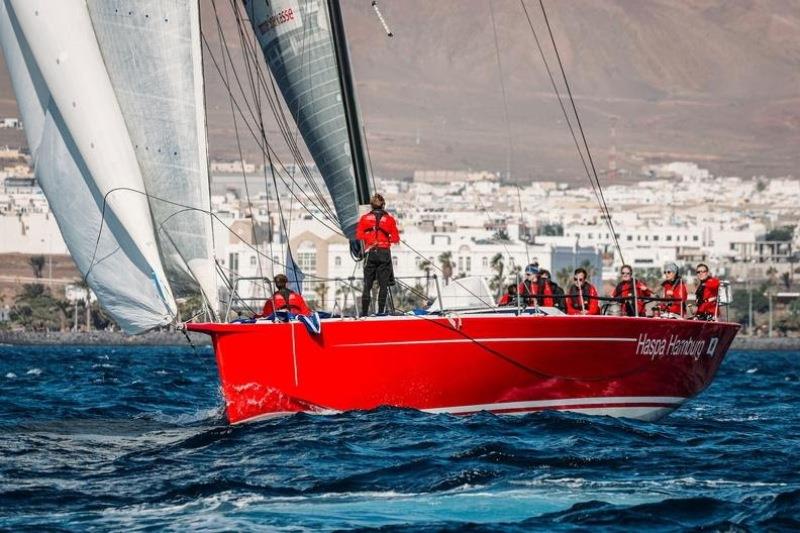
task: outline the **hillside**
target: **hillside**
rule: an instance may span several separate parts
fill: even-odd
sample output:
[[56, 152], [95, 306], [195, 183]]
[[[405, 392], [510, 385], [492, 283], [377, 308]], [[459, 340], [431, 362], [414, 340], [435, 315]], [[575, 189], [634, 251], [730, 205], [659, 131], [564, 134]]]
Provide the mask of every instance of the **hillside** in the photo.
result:
[[[697, 161], [720, 173], [748, 176], [798, 174], [800, 136], [800, 3], [780, 0], [646, 0], [599, 0], [545, 3], [595, 159], [602, 170], [607, 164], [612, 119], [616, 121], [616, 142], [620, 166], [636, 170], [645, 162], [680, 159]], [[511, 115], [506, 127], [489, 4], [487, 0], [383, 1], [380, 6], [396, 37], [387, 38], [367, 0], [345, 0], [345, 19], [374, 168], [380, 175], [405, 176], [417, 168], [505, 169], [510, 130], [512, 174], [519, 179], [580, 178], [579, 162], [519, 2], [506, 0], [493, 0], [501, 62]], [[208, 59], [206, 67], [211, 154], [218, 158], [235, 158], [237, 153], [226, 92]], [[0, 116], [16, 114], [5, 68], [0, 76]], [[209, 0], [203, 0], [204, 31], [215, 51], [219, 43]], [[540, 38], [547, 38], [537, 1], [526, 2]], [[216, 2], [229, 37], [235, 30], [228, 2]], [[247, 159], [261, 160], [248, 142]], [[7, 142], [9, 133], [0, 131], [0, 144]]]

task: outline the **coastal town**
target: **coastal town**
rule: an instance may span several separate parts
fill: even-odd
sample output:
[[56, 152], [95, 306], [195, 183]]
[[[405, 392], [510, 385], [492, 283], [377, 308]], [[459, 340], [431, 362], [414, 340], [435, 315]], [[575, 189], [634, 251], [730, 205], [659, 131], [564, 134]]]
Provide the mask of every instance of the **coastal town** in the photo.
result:
[[[553, 273], [556, 282], [567, 286], [576, 267], [588, 268], [592, 282], [607, 294], [617, 281], [620, 266], [630, 264], [653, 289], [660, 283], [664, 263], [677, 263], [690, 283], [694, 264], [706, 262], [715, 274], [730, 283], [731, 318], [742, 322], [748, 335], [790, 335], [800, 327], [800, 310], [795, 277], [800, 274], [797, 251], [800, 246], [800, 182], [792, 177], [716, 176], [691, 161], [642, 165], [638, 175], [606, 174], [603, 194], [611, 215], [611, 227], [601, 213], [593, 187], [555, 181], [513, 182], [492, 171], [419, 170], [401, 180], [376, 177], [376, 188], [386, 196], [388, 210], [397, 217], [403, 242], [391, 251], [395, 275], [414, 294], [425, 294], [429, 300], [454, 279], [480, 276], [496, 294], [519, 278], [526, 264], [534, 262]], [[350, 257], [348, 240], [335, 228], [325, 198], [308, 192], [322, 184], [318, 175], [307, 176], [308, 187], [278, 184], [278, 195], [262, 166], [243, 161], [213, 161], [211, 165], [211, 195], [217, 263], [233, 285], [241, 305], [231, 302], [230, 290], [223, 286], [224, 305], [241, 310], [258, 306], [269, 290], [266, 282], [293, 260], [305, 277], [304, 293], [310, 304], [322, 309], [345, 309], [355, 304], [359, 294], [360, 266]], [[14, 258], [0, 277], [3, 287], [0, 320], [5, 328], [36, 326], [14, 311], [22, 294], [32, 286], [42, 285], [54, 300], [63, 300], [66, 311], [58, 327], [76, 329], [109, 324], [101, 319], [90, 319], [94, 298], [82, 283], [76, 269], [69, 270], [68, 251], [44, 195], [33, 176], [28, 155], [14, 148], [0, 150], [2, 189], [0, 193], [0, 257]], [[399, 288], [393, 294], [397, 304], [424, 305], [426, 298], [412, 299]], [[7, 118], [5, 127], [20, 127], [18, 122]], [[290, 175], [298, 169], [283, 169]]]

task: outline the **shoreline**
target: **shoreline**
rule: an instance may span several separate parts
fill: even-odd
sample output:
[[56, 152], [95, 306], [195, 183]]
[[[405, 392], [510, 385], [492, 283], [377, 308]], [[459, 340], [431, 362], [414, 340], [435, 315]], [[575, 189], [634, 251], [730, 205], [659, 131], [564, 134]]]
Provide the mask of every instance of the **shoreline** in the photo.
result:
[[[0, 332], [0, 344], [21, 345], [94, 345], [170, 346], [189, 345], [186, 336], [181, 331], [153, 331], [133, 336], [127, 335], [119, 331], [63, 332]], [[194, 346], [211, 345], [210, 337], [204, 334], [192, 332], [187, 332]]]
[[[0, 332], [0, 345], [85, 345], [180, 346], [189, 344], [186, 337], [181, 331], [156, 331], [134, 336], [130, 336], [118, 331], [66, 332]], [[731, 346], [731, 350], [747, 350], [800, 351], [800, 337], [757, 337], [737, 336]], [[210, 336], [200, 333], [188, 332], [189, 337], [195, 346], [211, 346]]]

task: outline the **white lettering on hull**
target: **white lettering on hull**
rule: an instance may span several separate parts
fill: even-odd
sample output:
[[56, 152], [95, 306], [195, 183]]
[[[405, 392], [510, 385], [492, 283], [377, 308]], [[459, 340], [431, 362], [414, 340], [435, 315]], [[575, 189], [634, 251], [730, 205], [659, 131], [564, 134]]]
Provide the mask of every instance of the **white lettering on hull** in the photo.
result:
[[636, 354], [641, 355], [648, 356], [652, 359], [665, 356], [673, 356], [677, 357], [682, 356], [698, 359], [704, 354], [710, 357], [714, 357], [716, 353], [716, 349], [718, 345], [718, 337], [713, 337], [707, 340], [691, 337], [685, 338], [672, 334], [666, 337], [651, 337], [646, 333], [641, 333], [638, 338], [636, 348]]

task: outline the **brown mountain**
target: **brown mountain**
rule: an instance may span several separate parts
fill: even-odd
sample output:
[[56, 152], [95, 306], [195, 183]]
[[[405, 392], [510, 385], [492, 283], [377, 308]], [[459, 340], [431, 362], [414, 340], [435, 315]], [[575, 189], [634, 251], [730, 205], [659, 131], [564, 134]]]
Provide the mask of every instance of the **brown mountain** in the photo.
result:
[[[612, 120], [616, 123], [616, 143], [619, 165], [635, 171], [645, 162], [680, 159], [697, 161], [717, 172], [744, 176], [797, 174], [800, 153], [800, 3], [783, 0], [581, 0], [544, 2], [598, 170], [607, 168]], [[379, 4], [395, 35], [387, 38], [368, 0], [345, 0], [345, 19], [374, 168], [379, 175], [407, 176], [415, 169], [506, 169], [510, 136], [512, 174], [519, 179], [581, 179], [582, 168], [519, 1], [505, 0], [384, 0]], [[238, 158], [228, 95], [208, 56], [206, 66], [211, 154], [218, 158]], [[555, 76], [559, 75], [539, 4], [533, 0], [525, 3]], [[229, 2], [216, 1], [228, 45], [237, 62], [241, 55]], [[210, 0], [203, 0], [204, 31], [218, 60], [219, 40]], [[5, 68], [0, 77], [0, 117], [16, 113]], [[508, 122], [505, 118], [497, 57], [498, 49], [508, 103]], [[245, 142], [245, 156], [250, 160], [262, 160], [252, 142]], [[278, 145], [280, 140], [270, 120], [267, 133]], [[494, 13], [497, 41], [494, 36], [490, 6]], [[0, 142], [8, 142], [8, 132], [2, 132]]]

